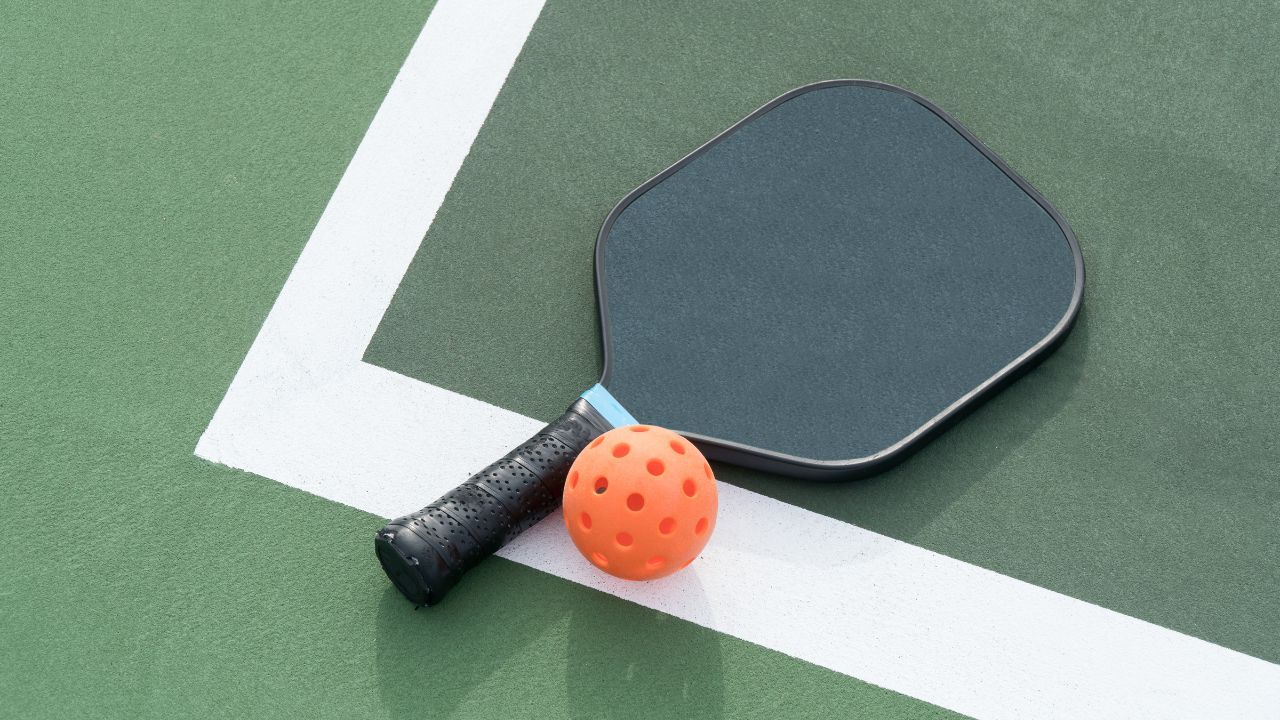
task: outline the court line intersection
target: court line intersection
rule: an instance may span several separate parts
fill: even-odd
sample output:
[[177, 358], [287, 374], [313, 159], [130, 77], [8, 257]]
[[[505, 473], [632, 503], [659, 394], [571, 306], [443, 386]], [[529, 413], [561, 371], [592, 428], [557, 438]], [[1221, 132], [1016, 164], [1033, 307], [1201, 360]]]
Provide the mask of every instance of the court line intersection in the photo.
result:
[[[654, 583], [629, 583], [604, 576], [580, 558], [562, 530], [558, 512], [500, 552], [504, 557], [859, 679], [965, 714], [981, 718], [1066, 717], [1271, 717], [1280, 706], [1280, 666], [722, 483], [718, 529], [701, 560], [687, 571]], [[387, 518], [403, 514], [433, 499], [541, 428], [544, 423], [363, 362], [362, 355], [537, 20], [544, 0], [439, 0], [377, 114], [197, 448], [196, 454]]]

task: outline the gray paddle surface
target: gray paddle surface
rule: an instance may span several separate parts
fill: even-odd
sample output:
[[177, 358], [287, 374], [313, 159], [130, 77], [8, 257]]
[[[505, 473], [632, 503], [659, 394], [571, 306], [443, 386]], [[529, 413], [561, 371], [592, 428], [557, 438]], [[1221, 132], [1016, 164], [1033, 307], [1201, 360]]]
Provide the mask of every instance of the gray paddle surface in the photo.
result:
[[819, 461], [853, 460], [889, 451], [1059, 330], [1078, 304], [1079, 255], [1065, 227], [1004, 169], [940, 115], [911, 94], [879, 86], [843, 84], [801, 91], [741, 124], [661, 179], [624, 200], [602, 230], [598, 261], [606, 319], [607, 387], [640, 420], [761, 451]]

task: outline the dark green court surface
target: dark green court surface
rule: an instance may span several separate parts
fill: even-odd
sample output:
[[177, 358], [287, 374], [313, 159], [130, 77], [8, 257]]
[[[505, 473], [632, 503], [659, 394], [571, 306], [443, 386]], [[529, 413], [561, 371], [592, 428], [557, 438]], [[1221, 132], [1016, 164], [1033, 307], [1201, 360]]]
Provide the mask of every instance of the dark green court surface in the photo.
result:
[[[0, 15], [0, 464], [0, 697], [13, 717], [950, 717], [936, 707], [499, 559], [484, 563], [427, 623], [396, 595], [372, 558], [369, 538], [381, 519], [193, 456], [194, 449], [432, 7], [422, 0], [356, 5], [326, 1], [240, 4], [7, 4]], [[722, 467], [722, 478], [760, 493], [1273, 662], [1280, 662], [1280, 476], [1280, 431], [1277, 204], [1280, 19], [1253, 3], [958, 2], [604, 3], [549, 1], [368, 352], [369, 362], [538, 418], [554, 418], [600, 371], [589, 254], [603, 215], [632, 188], [770, 98], [803, 83], [834, 77], [871, 77], [908, 87], [946, 108], [1056, 204], [1078, 234], [1089, 268], [1085, 310], [1057, 354], [894, 471], [856, 484], [817, 485]]]
[[[798, 85], [831, 77], [868, 77], [909, 87], [947, 109], [1055, 204], [1078, 234], [1088, 265], [1085, 307], [1077, 326], [1058, 353], [903, 466], [868, 481], [838, 486], [806, 484], [725, 467], [721, 477], [769, 495], [1055, 590], [1274, 661], [1280, 660], [1280, 636], [1261, 630], [1280, 619], [1280, 521], [1277, 383], [1280, 346], [1272, 329], [1280, 304], [1270, 279], [1280, 266], [1279, 213], [1273, 197], [1280, 151], [1268, 120], [1280, 93], [1268, 79], [1280, 66], [1271, 48], [1280, 33], [1246, 8], [1146, 5], [985, 3], [759, 6], [749, 11], [723, 4], [595, 10], [554, 2], [547, 8], [367, 354], [369, 361], [539, 418], [550, 419], [598, 376], [599, 353], [592, 299], [591, 248], [604, 215], [628, 191], [769, 99]], [[540, 272], [511, 272], [534, 261]]]

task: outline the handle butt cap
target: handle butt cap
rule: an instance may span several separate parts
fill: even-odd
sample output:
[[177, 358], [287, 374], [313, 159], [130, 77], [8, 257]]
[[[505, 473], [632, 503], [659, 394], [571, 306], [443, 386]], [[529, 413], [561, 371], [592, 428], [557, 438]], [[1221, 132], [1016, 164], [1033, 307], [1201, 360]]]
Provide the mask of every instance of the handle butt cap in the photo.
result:
[[443, 593], [436, 594], [430, 589], [438, 586], [447, 576], [429, 572], [438, 561], [436, 553], [429, 544], [406, 527], [393, 524], [389, 524], [374, 535], [375, 552], [382, 568], [387, 576], [406, 599], [418, 607], [434, 605]]

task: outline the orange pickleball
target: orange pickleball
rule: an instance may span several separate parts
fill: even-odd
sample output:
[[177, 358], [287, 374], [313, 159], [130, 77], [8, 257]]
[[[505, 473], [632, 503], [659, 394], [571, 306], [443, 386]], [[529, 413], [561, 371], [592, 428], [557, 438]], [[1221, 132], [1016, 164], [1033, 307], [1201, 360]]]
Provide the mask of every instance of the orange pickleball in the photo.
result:
[[565, 524], [576, 546], [589, 561], [607, 573], [626, 579], [643, 580], [666, 576], [688, 565], [698, 556], [714, 529], [718, 502], [715, 480], [710, 466], [700, 451], [680, 435], [657, 426], [635, 425], [613, 429], [592, 441], [574, 461], [565, 484], [563, 506]]

